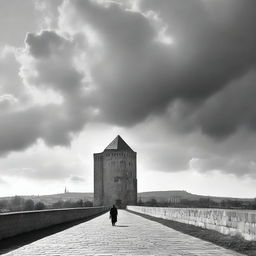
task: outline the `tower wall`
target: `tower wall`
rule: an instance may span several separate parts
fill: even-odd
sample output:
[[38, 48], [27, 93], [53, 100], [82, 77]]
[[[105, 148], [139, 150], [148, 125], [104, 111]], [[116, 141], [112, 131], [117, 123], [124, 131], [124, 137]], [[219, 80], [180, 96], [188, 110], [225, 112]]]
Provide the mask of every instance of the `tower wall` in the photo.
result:
[[119, 207], [124, 207], [128, 204], [133, 204], [134, 206], [137, 202], [137, 190], [136, 167], [136, 153], [132, 151], [119, 151], [109, 152], [107, 151], [103, 153], [103, 184], [104, 188], [103, 205], [110, 205], [115, 204]]
[[132, 205], [136, 205], [137, 201], [137, 176], [136, 169], [137, 171], [136, 160], [136, 152], [133, 151], [119, 135], [105, 148], [105, 150], [101, 153], [94, 154], [94, 206], [109, 206], [114, 204], [122, 208], [126, 207], [128, 204]]
[[94, 154], [94, 206], [102, 206], [103, 204], [103, 196], [104, 192], [103, 179], [103, 154], [101, 153], [97, 154]]

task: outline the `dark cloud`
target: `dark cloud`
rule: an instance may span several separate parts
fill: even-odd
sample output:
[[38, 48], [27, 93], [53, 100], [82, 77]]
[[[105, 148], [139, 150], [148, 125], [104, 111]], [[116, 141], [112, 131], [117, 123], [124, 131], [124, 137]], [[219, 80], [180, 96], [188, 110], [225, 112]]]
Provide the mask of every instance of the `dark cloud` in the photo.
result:
[[54, 32], [52, 31], [43, 31], [41, 34], [37, 35], [29, 33], [26, 38], [26, 42], [29, 47], [30, 54], [36, 58], [48, 58], [52, 56], [50, 55], [59, 55], [63, 48], [67, 48], [66, 44], [68, 44], [68, 41]]
[[[58, 93], [63, 99], [62, 103], [39, 105], [30, 104], [26, 107], [22, 107], [11, 111], [3, 111], [0, 116], [1, 121], [0, 134], [1, 143], [0, 148], [0, 154], [4, 154], [14, 150], [21, 150], [33, 144], [41, 137], [48, 145], [69, 145], [73, 134], [81, 130], [85, 123], [87, 116], [90, 112], [87, 103], [84, 99], [84, 84], [81, 80], [85, 77], [77, 69], [73, 63], [74, 51], [75, 46], [68, 40], [52, 31], [44, 31], [38, 35], [27, 34], [26, 43], [28, 47], [28, 54], [32, 61], [28, 63], [20, 61], [23, 69], [28, 71], [21, 73], [22, 79], [32, 88], [36, 88], [44, 92], [50, 89]], [[6, 109], [15, 100], [15, 96], [3, 94], [0, 98], [0, 104]], [[21, 80], [16, 85], [17, 91], [13, 90], [13, 95], [17, 95], [17, 101], [22, 100], [22, 95], [17, 93], [19, 90], [19, 86], [28, 93], [28, 88], [24, 86]], [[3, 85], [3, 93], [12, 92], [8, 89], [8, 83]]]
[[218, 157], [210, 156], [212, 157], [205, 158], [193, 159], [191, 162], [191, 167], [199, 171], [205, 172], [208, 171], [217, 171], [215, 170], [221, 171], [225, 170], [225, 174], [226, 173], [234, 174], [240, 177], [245, 175], [249, 175], [251, 177], [255, 178], [256, 164], [254, 161], [249, 161], [245, 159], [241, 158], [239, 160], [239, 157], [235, 158]]
[[69, 98], [69, 101], [74, 95], [78, 98], [81, 89], [83, 85], [82, 83], [83, 75], [75, 66], [74, 61], [75, 56], [76, 58], [75, 46], [76, 48], [75, 42], [72, 43], [71, 41], [59, 35], [53, 31], [42, 31], [41, 33], [36, 35], [32, 34], [28, 34], [26, 38], [26, 43], [28, 47], [29, 53], [34, 59], [34, 65], [30, 68], [33, 68], [37, 73], [29, 78], [31, 84], [32, 82], [34, 86], [46, 88], [51, 88], [58, 91], [59, 93], [64, 94], [65, 99]]
[[[194, 0], [189, 2], [184, 0], [160, 1], [141, 1], [140, 11], [129, 10], [126, 6], [112, 2], [107, 4], [90, 1], [75, 0], [65, 1], [59, 11], [59, 30], [44, 30], [39, 33], [27, 33], [25, 59], [20, 60], [21, 88], [26, 91], [24, 84], [42, 91], [52, 90], [61, 97], [62, 103], [31, 106], [10, 112], [4, 111], [0, 117], [3, 123], [0, 128], [1, 154], [14, 150], [21, 150], [36, 142], [40, 138], [50, 145], [68, 145], [73, 135], [81, 130], [86, 123], [97, 121], [128, 127], [141, 123], [150, 117], [160, 115], [166, 117], [165, 124], [187, 133], [198, 130], [213, 138], [225, 138], [243, 128], [255, 132], [255, 104], [253, 100], [255, 76], [250, 74], [249, 78], [245, 78], [249, 71], [255, 69], [255, 51], [256, 39], [254, 28], [256, 14], [253, 1], [247, 0], [242, 5], [240, 1], [208, 1]], [[10, 101], [2, 97], [2, 104], [7, 108]], [[172, 38], [170, 41], [161, 40], [161, 35]], [[21, 96], [14, 91], [10, 93], [19, 100]], [[180, 169], [185, 165], [177, 163]], [[189, 156], [184, 156], [187, 163]], [[95, 42], [91, 41], [95, 35]]]
[[[100, 63], [91, 70], [93, 79], [98, 86], [96, 93], [95, 99], [102, 114], [100, 118], [106, 121], [124, 125], [131, 125], [141, 121], [147, 117], [150, 113], [162, 110], [177, 93], [178, 89], [177, 85], [171, 86], [172, 82], [176, 75], [172, 54], [173, 50], [157, 42], [157, 30], [152, 26], [151, 21], [142, 15], [141, 13], [128, 11], [116, 4], [112, 4], [106, 7], [87, 1], [76, 1], [71, 3], [75, 6], [76, 13], [79, 13], [85, 24], [89, 24], [96, 32], [103, 43], [103, 57]], [[169, 68], [174, 66], [174, 70]]]
[[[255, 104], [251, 98], [255, 92], [254, 85], [256, 77], [251, 75], [248, 80], [242, 79], [250, 70], [255, 69], [255, 45], [256, 37], [253, 31], [256, 17], [255, 6], [255, 1], [248, 0], [243, 2], [239, 1], [219, 1], [208, 2], [199, 0], [191, 1], [142, 1], [142, 8], [145, 10], [155, 10], [159, 15], [168, 25], [168, 32], [177, 39], [177, 49], [183, 59], [179, 71], [184, 76], [174, 83], [180, 82], [184, 84], [184, 91], [180, 98], [183, 100], [183, 105], [186, 105], [188, 101], [195, 99], [202, 100], [204, 103], [195, 106], [199, 109], [199, 117], [194, 120], [195, 124], [201, 128], [204, 133], [216, 138], [224, 138], [229, 135], [234, 133], [238, 128], [245, 125], [249, 127], [255, 118], [254, 115]], [[188, 116], [188, 120], [193, 119], [194, 111], [190, 111], [192, 116]], [[183, 122], [187, 122], [186, 118]]]
[[3, 154], [13, 150], [21, 150], [27, 147], [34, 142], [38, 138], [40, 122], [38, 122], [40, 119], [39, 113], [35, 110], [31, 110], [31, 111], [2, 114], [0, 117], [1, 118], [0, 135], [1, 144], [0, 149], [0, 154]]
[[39, 107], [27, 110], [4, 114], [0, 116], [1, 120], [0, 133], [1, 146], [0, 147], [0, 154], [4, 154], [10, 151], [15, 151], [24, 149], [33, 144], [39, 139], [41, 138], [49, 145], [69, 145], [74, 132], [80, 131], [84, 124], [84, 120], [73, 113], [66, 111], [59, 106], [50, 105], [46, 107]]
[[[104, 54], [101, 62], [92, 69], [93, 78], [98, 86], [95, 98], [102, 115], [99, 117], [106, 121], [124, 125], [132, 125], [142, 121], [150, 115], [165, 111], [168, 106], [177, 99], [181, 99], [184, 105], [193, 103], [195, 107], [202, 107], [209, 98], [225, 89], [231, 81], [245, 74], [251, 69], [255, 67], [255, 49], [256, 37], [254, 36], [255, 10], [253, 0], [241, 5], [239, 1], [225, 3], [226, 10], [222, 10], [223, 22], [212, 18], [222, 9], [222, 3], [218, 1], [214, 3], [207, 3], [197, 0], [189, 2], [185, 1], [148, 1], [142, 2], [142, 8], [144, 12], [151, 10], [157, 13], [162, 20], [168, 27], [167, 33], [173, 38], [174, 44], [169, 46], [156, 41], [157, 31], [161, 29], [160, 24], [157, 28], [152, 25], [153, 21], [141, 13], [128, 11], [117, 4], [111, 4], [106, 7], [90, 1], [78, 1], [72, 2], [77, 14], [99, 34], [104, 46]], [[230, 122], [226, 125], [221, 122], [221, 117], [212, 115], [207, 127], [203, 117], [198, 119], [197, 125], [201, 127], [206, 134], [217, 137], [231, 134], [239, 124]], [[223, 116], [223, 121], [228, 118]], [[224, 16], [230, 16], [224, 20]], [[241, 118], [238, 122], [244, 122]]]
[[256, 152], [255, 148], [256, 138], [253, 133], [248, 132], [248, 128], [244, 127], [236, 130], [232, 136], [228, 136], [225, 140], [214, 140], [210, 137], [202, 134], [198, 128], [190, 129], [190, 132], [177, 132], [178, 127], [169, 124], [168, 114], [162, 116], [152, 117], [145, 122], [141, 124], [129, 129], [130, 133], [133, 134], [134, 148], [139, 154], [139, 162], [145, 170], [151, 170], [169, 172], [177, 172], [186, 170], [188, 172], [196, 170], [206, 174], [208, 176], [211, 171], [218, 171], [227, 174], [233, 174], [244, 179], [246, 177], [255, 179], [255, 156]]
[[226, 88], [210, 98], [198, 111], [195, 116], [195, 123], [200, 124], [203, 132], [217, 138], [225, 138], [227, 135], [232, 134], [238, 129], [242, 127], [246, 127], [252, 130], [255, 130], [256, 119], [255, 104], [254, 96], [256, 92], [255, 84], [256, 78], [256, 72], [250, 72], [242, 78], [232, 82]]

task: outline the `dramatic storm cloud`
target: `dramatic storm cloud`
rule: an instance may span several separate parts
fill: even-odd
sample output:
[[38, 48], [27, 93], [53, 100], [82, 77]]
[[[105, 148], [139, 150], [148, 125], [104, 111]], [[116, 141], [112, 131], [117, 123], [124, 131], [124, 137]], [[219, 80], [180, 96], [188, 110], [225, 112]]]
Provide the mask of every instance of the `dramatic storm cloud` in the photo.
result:
[[[82, 183], [88, 180], [82, 174], [85, 165], [78, 161], [72, 165], [59, 164], [60, 156], [47, 160], [37, 152], [32, 157], [46, 163], [39, 166], [28, 157], [26, 152], [43, 144], [51, 152], [63, 147], [69, 148], [72, 162], [76, 161], [74, 147], [79, 139], [85, 143], [86, 152], [91, 154], [96, 142], [81, 138], [82, 134], [87, 133], [97, 138], [96, 134], [106, 142], [112, 139], [104, 136], [104, 129], [106, 134], [115, 136], [114, 132], [123, 132], [133, 141], [142, 158], [140, 165], [143, 173], [147, 170], [166, 173], [185, 172], [209, 173], [217, 171], [225, 175], [233, 174], [238, 177], [249, 177], [255, 180], [256, 162], [255, 158], [256, 104], [254, 99], [256, 76], [256, 36], [254, 32], [256, 20], [256, 4], [254, 0], [228, 0], [224, 1], [190, 0], [99, 1], [81, 0], [60, 1], [26, 1], [26, 8], [15, 15], [13, 6], [20, 1], [12, 0], [8, 3], [0, 3], [0, 11], [4, 16], [4, 32], [0, 41], [0, 145], [1, 167], [5, 177], [0, 182], [16, 175], [34, 179], [68, 179], [70, 183]], [[7, 13], [16, 17], [15, 21], [21, 19], [22, 23], [10, 23]], [[96, 126], [103, 127], [101, 132], [97, 130]], [[9, 164], [13, 157], [16, 164]], [[86, 157], [86, 161], [90, 161], [91, 155]], [[67, 152], [62, 153], [63, 158], [67, 156]], [[111, 126], [112, 133], [108, 133]], [[18, 160], [16, 154], [20, 154]]]

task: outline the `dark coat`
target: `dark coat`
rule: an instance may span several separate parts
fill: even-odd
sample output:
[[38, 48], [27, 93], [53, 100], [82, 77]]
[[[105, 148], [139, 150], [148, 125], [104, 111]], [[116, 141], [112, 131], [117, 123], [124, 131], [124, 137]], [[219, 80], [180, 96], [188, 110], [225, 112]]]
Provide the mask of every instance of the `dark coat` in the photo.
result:
[[118, 212], [116, 207], [112, 207], [110, 211], [110, 215], [112, 222], [113, 223], [117, 222], [117, 218]]

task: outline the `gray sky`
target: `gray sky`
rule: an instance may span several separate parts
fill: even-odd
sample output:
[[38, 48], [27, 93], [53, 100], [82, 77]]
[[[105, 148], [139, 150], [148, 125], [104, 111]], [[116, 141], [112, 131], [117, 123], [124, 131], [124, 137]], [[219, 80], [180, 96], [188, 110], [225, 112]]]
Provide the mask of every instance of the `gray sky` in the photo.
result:
[[92, 154], [103, 150], [118, 133], [138, 154], [138, 191], [183, 189], [196, 194], [247, 197], [256, 197], [256, 105], [255, 101], [256, 87], [256, 36], [255, 32], [256, 14], [256, 0], [174, 0], [106, 1], [74, 0], [70, 1], [28, 0], [24, 1], [14, 0], [0, 1], [0, 119], [0, 195], [29, 194], [50, 194], [64, 191], [66, 185], [70, 191], [93, 191], [93, 169]]

